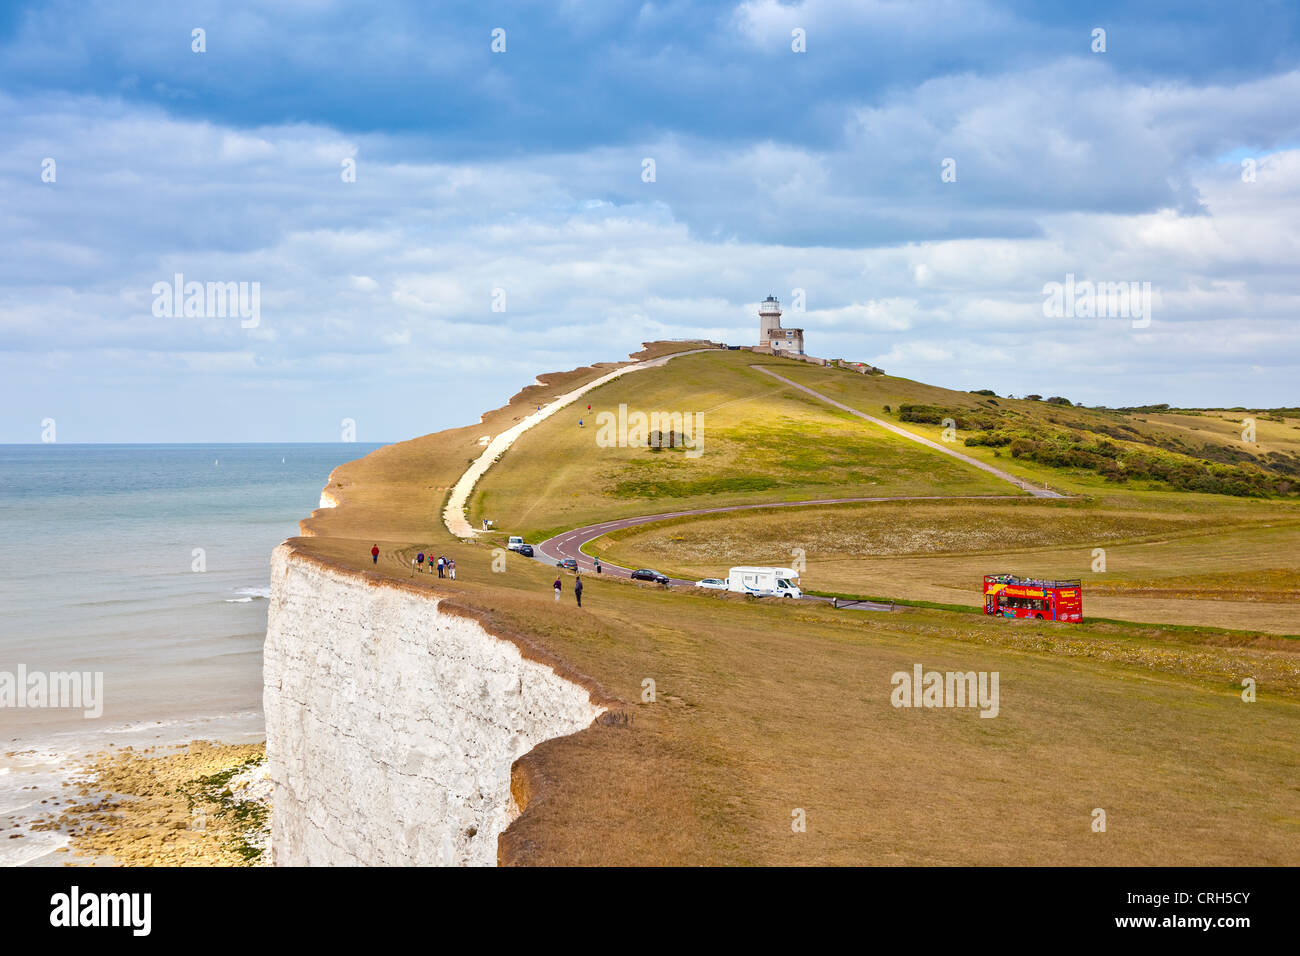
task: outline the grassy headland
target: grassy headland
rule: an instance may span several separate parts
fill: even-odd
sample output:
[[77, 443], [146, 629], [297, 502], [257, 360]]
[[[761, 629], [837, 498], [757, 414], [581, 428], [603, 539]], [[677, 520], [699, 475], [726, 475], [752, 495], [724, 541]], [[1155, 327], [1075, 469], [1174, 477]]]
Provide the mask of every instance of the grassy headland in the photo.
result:
[[[470, 518], [495, 517], [503, 534], [466, 544], [449, 536], [439, 519], [446, 491], [476, 454], [479, 439], [509, 426], [540, 400], [530, 391], [473, 425], [391, 446], [336, 470], [329, 489], [340, 505], [304, 520], [298, 551], [373, 579], [426, 588], [501, 633], [523, 634], [615, 699], [630, 718], [545, 743], [518, 762], [515, 778], [527, 809], [501, 839], [501, 859], [513, 863], [693, 864], [698, 863], [1125, 864], [1300, 863], [1300, 664], [1296, 642], [1267, 634], [1092, 622], [1079, 625], [991, 620], [976, 615], [907, 606], [892, 613], [839, 612], [828, 606], [672, 591], [588, 576], [583, 609], [551, 601], [552, 567], [511, 556], [503, 574], [493, 571], [493, 551], [509, 532], [567, 527], [609, 517], [744, 501], [878, 494], [1006, 492], [1006, 485], [947, 458], [870, 434], [870, 426], [799, 399], [746, 367], [753, 354], [720, 352], [688, 357], [620, 379], [591, 393], [592, 412], [627, 402], [643, 409], [706, 411], [706, 452], [683, 474], [672, 466], [632, 464], [632, 456], [678, 453], [595, 448], [593, 435], [561, 413], [519, 441], [486, 476]], [[866, 542], [917, 562], [945, 555], [928, 549], [948, 536], [984, 567], [979, 515], [950, 514], [935, 506], [931, 535], [899, 529], [867, 507], [855, 510], [841, 543], [827, 526], [837, 515], [789, 512], [763, 534], [753, 553], [774, 556], [807, 539], [811, 574], [830, 573], [813, 562]], [[1083, 518], [1066, 507], [1014, 546], [1075, 549], [1071, 534], [1112, 542], [1222, 529], [1234, 519], [1215, 515], [1217, 496], [1189, 496], [1186, 515], [1154, 498], [1125, 496]], [[995, 720], [970, 709], [894, 708], [891, 677], [917, 664], [928, 670], [999, 672], [1002, 702]], [[843, 376], [846, 403], [873, 381], [891, 389], [884, 404], [927, 399], [926, 385], [806, 367], [810, 374]], [[416, 549], [455, 556], [458, 581], [409, 574]], [[763, 489], [686, 485], [663, 498], [656, 482], [726, 480], [751, 473], [774, 483]], [[601, 373], [589, 368], [546, 380], [555, 395]], [[862, 451], [838, 458], [817, 446], [845, 444]], [[1095, 808], [1107, 810], [1107, 832], [1092, 832]], [[998, 462], [1032, 479], [1036, 463]], [[1258, 700], [1241, 699], [1246, 677], [1258, 682]], [[796, 379], [805, 367], [782, 361], [781, 373]], [[369, 562], [372, 542], [383, 550], [378, 567]], [[791, 829], [802, 810], [807, 831]]]

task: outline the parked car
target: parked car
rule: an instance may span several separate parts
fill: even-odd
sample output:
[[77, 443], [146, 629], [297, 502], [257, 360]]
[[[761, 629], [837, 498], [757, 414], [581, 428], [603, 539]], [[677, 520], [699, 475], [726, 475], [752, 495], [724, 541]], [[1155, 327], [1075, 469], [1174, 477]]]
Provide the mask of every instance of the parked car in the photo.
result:
[[665, 585], [669, 584], [669, 578], [661, 573], [651, 569], [637, 569], [631, 573], [631, 578], [635, 580], [650, 581]]
[[695, 586], [700, 588], [726, 590], [728, 589], [728, 581], [725, 579], [707, 578], [696, 582]]
[[534, 549], [530, 544], [524, 543], [520, 543], [515, 549], [520, 555], [528, 557], [534, 557]]

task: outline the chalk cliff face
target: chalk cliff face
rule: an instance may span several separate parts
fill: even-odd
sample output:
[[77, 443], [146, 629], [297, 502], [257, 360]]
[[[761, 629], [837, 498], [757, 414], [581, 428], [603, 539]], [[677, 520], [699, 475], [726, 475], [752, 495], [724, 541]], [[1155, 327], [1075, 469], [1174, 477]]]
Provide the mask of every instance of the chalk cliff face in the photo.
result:
[[268, 760], [275, 789], [271, 840], [276, 865], [495, 865], [498, 837], [517, 812], [510, 794], [510, 765], [540, 742], [584, 729], [602, 712], [585, 688], [560, 677], [546, 665], [525, 658], [514, 643], [489, 633], [476, 620], [439, 609], [439, 601], [424, 591], [374, 583], [359, 575], [327, 568], [279, 547], [272, 557], [272, 587], [264, 661], [264, 697]]

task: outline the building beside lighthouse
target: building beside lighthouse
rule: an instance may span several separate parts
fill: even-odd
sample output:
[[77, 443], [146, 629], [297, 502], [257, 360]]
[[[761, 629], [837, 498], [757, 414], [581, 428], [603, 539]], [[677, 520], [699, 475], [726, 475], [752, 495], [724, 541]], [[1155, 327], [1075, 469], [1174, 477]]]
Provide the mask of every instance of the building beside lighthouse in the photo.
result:
[[782, 310], [776, 297], [770, 295], [759, 305], [760, 332], [758, 345], [755, 350], [793, 357], [803, 357], [804, 353], [803, 329], [788, 329], [781, 326]]

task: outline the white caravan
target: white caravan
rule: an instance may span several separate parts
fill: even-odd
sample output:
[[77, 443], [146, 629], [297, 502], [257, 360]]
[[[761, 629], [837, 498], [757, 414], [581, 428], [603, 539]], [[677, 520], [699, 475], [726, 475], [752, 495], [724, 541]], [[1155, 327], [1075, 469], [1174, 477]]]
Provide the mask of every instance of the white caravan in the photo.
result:
[[799, 599], [802, 592], [797, 584], [798, 573], [794, 569], [779, 567], [759, 567], [739, 566], [730, 569], [727, 585], [729, 591], [760, 596], [779, 596]]

